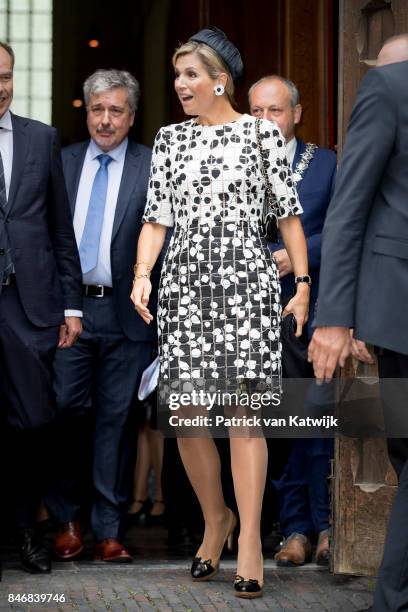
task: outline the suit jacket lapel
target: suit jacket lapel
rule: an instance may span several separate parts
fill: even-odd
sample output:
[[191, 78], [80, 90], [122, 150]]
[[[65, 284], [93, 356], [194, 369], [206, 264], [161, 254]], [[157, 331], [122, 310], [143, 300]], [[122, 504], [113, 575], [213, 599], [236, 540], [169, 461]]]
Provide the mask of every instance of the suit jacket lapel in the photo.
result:
[[[292, 171], [295, 172], [296, 167], [301, 158], [302, 153], [304, 152], [306, 148], [306, 144], [298, 138], [295, 154], [292, 165]], [[298, 193], [302, 191], [303, 180], [303, 176], [301, 179], [296, 182], [296, 186]]]
[[302, 140], [298, 139], [295, 153], [294, 158], [292, 164], [292, 171], [294, 171], [298, 162], [300, 161], [300, 157], [301, 155], [304, 151], [306, 147], [305, 143]]
[[15, 202], [16, 197], [20, 183], [21, 177], [23, 171], [28, 150], [28, 143], [29, 137], [26, 128], [28, 121], [11, 113], [12, 124], [13, 128], [13, 151], [12, 170], [8, 202], [8, 210], [10, 211]]
[[64, 164], [64, 172], [68, 193], [72, 215], [73, 216], [75, 211], [75, 207], [79, 184], [85, 157], [89, 145], [89, 141], [86, 141], [78, 148], [72, 151], [69, 158]]
[[128, 147], [126, 153], [121, 181], [119, 191], [115, 214], [111, 241], [112, 243], [118, 231], [129, 204], [131, 194], [138, 180], [141, 168], [140, 158], [140, 154], [136, 143], [129, 141]]

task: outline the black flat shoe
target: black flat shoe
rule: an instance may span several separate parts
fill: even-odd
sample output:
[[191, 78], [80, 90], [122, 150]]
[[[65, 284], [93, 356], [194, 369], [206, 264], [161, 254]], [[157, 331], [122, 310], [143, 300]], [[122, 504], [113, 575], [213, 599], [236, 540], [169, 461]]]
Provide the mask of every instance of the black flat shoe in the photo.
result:
[[237, 575], [235, 578], [234, 584], [235, 594], [237, 597], [249, 599], [260, 597], [263, 595], [263, 588], [256, 579], [245, 579], [241, 576]]
[[191, 574], [194, 581], [205, 581], [211, 579], [217, 572], [219, 568], [219, 562], [213, 566], [212, 559], [204, 560], [200, 557], [194, 557], [191, 568]]
[[28, 572], [34, 574], [47, 573], [51, 573], [51, 560], [49, 552], [35, 534], [33, 530], [27, 529], [22, 532], [21, 537], [20, 559], [23, 569]]

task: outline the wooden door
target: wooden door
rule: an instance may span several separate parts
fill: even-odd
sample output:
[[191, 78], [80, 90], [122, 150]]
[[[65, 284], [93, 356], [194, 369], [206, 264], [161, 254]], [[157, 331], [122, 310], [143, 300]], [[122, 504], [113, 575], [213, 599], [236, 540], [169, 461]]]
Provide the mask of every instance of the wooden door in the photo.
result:
[[243, 112], [248, 111], [247, 93], [250, 85], [263, 76], [274, 73], [291, 78], [299, 88], [304, 114], [297, 134], [305, 140], [324, 146], [333, 146], [335, 142], [333, 57], [336, 41], [333, 40], [333, 7], [338, 0], [258, 0], [256, 6], [245, 0], [150, 0], [144, 19], [144, 68], [142, 96], [143, 116], [143, 141], [150, 144], [159, 127], [163, 124], [180, 121], [185, 118], [173, 88], [173, 69], [170, 61], [175, 48], [181, 41], [185, 41], [200, 28], [212, 25], [222, 28], [240, 50], [243, 57], [245, 68], [244, 78], [237, 84], [236, 97], [239, 109]]
[[[388, 461], [385, 439], [372, 439], [358, 440], [340, 437], [335, 444], [335, 464], [333, 484], [333, 553], [332, 569], [336, 573], [342, 573], [375, 576], [381, 561], [388, 517], [397, 484], [395, 474]], [[408, 2], [404, 0], [339, 0], [339, 53], [338, 146], [340, 155], [349, 118], [359, 82], [368, 69], [374, 65], [376, 57], [384, 41], [392, 35], [408, 31]], [[350, 374], [352, 367], [350, 363], [343, 374]]]

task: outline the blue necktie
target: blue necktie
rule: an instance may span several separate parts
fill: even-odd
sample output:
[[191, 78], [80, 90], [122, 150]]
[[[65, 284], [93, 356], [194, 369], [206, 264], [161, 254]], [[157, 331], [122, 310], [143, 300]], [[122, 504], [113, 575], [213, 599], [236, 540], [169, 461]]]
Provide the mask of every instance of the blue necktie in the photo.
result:
[[112, 161], [112, 157], [106, 154], [101, 154], [97, 156], [100, 166], [95, 176], [92, 188], [85, 225], [79, 249], [82, 271], [84, 274], [96, 268], [98, 257], [100, 240], [104, 216], [108, 184], [108, 164]]
[[1, 210], [0, 212], [1, 216], [0, 235], [0, 284], [13, 270], [13, 266], [8, 234], [6, 229], [7, 199], [3, 162], [1, 154], [0, 152], [0, 206]]

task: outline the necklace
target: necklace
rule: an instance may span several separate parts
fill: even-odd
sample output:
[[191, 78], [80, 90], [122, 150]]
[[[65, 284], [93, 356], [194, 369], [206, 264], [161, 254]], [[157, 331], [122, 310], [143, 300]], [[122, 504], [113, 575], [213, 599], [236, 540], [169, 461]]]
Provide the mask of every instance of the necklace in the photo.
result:
[[294, 181], [297, 183], [302, 180], [303, 176], [307, 169], [313, 157], [315, 149], [317, 149], [317, 145], [311, 143], [307, 143], [305, 151], [301, 154], [300, 159], [297, 164], [292, 175]]

